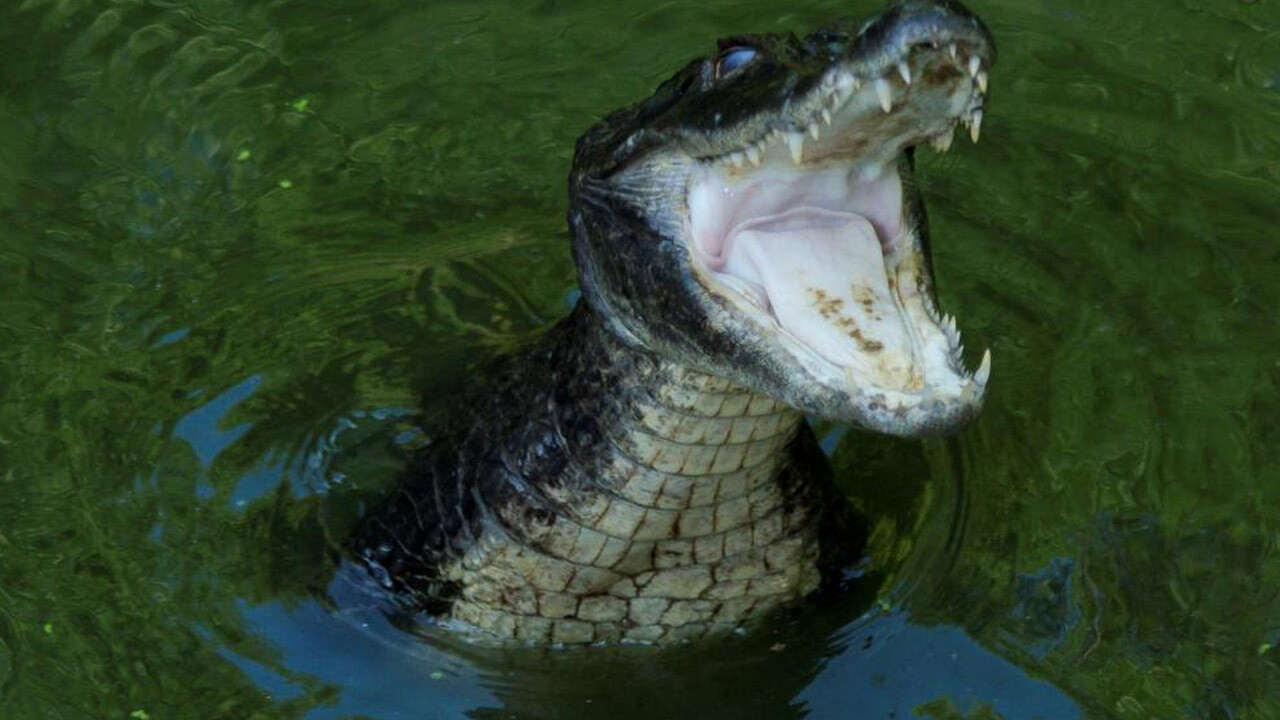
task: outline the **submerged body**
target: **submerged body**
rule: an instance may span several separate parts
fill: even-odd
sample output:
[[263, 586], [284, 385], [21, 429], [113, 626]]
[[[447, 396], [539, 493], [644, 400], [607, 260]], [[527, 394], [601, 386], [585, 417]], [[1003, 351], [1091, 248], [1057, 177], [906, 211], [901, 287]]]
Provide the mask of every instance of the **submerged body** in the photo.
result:
[[730, 629], [835, 582], [858, 556], [862, 540], [802, 415], [806, 412], [901, 436], [953, 429], [979, 409], [989, 371], [989, 354], [975, 373], [964, 369], [955, 322], [935, 309], [922, 203], [911, 182], [911, 150], [922, 139], [944, 149], [957, 122], [967, 124], [976, 141], [994, 49], [985, 28], [957, 3], [905, 0], [862, 27], [847, 22], [807, 37], [751, 36], [723, 42], [718, 53], [689, 65], [644, 102], [611, 115], [580, 139], [570, 182], [570, 221], [583, 298], [573, 313], [491, 381], [481, 402], [452, 417], [417, 456], [394, 495], [365, 519], [351, 546], [376, 575], [424, 608], [497, 637], [541, 642], [678, 641]]

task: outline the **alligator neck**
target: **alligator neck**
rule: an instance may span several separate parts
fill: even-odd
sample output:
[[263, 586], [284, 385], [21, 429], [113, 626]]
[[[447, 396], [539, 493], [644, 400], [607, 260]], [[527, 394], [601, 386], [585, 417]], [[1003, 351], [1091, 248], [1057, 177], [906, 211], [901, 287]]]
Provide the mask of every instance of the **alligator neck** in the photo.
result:
[[[802, 422], [802, 414], [779, 402], [723, 378], [703, 373], [623, 342], [584, 304], [567, 320], [562, 330], [571, 336], [556, 340], [567, 356], [557, 365], [571, 371], [558, 375], [555, 420], [570, 456], [582, 460], [579, 480], [587, 480], [637, 507], [678, 511], [707, 506], [742, 495], [743, 490], [774, 476], [788, 459], [784, 450]], [[677, 535], [700, 532], [701, 522], [671, 530]]]
[[572, 643], [606, 640], [676, 641], [731, 628], [813, 591], [848, 561], [853, 547], [844, 526], [845, 509], [831, 483], [824, 459], [798, 413], [769, 398], [622, 342], [588, 308], [580, 306], [498, 379], [486, 402], [463, 412], [470, 419], [459, 438], [431, 446], [419, 455], [399, 491], [374, 515], [355, 545], [363, 558], [429, 607], [502, 638]]

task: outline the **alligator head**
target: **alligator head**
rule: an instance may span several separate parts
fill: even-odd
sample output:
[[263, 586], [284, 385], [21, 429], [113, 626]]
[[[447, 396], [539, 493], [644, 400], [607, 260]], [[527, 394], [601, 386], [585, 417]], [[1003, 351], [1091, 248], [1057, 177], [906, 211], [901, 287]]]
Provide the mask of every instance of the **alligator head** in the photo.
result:
[[959, 123], [977, 140], [995, 48], [985, 26], [953, 0], [897, 0], [880, 16], [864, 24], [847, 21], [807, 36], [751, 35], [721, 40], [716, 52], [691, 62], [646, 100], [606, 118], [580, 138], [570, 179], [570, 221], [583, 296], [624, 341], [773, 396], [799, 409], [893, 435], [915, 435], [951, 429], [972, 416], [981, 405], [990, 368], [989, 351], [973, 373], [965, 368], [955, 320], [937, 310], [923, 204], [912, 177], [914, 147], [924, 140], [945, 151]]

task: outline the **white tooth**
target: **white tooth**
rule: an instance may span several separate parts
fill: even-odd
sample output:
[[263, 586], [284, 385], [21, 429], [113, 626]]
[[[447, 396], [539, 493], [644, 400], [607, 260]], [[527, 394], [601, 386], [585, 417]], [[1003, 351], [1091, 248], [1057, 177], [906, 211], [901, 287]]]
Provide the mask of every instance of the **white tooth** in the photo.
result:
[[980, 109], [976, 109], [973, 114], [971, 122], [969, 126], [971, 140], [976, 144], [979, 139], [981, 124], [983, 115], [983, 111]]
[[856, 89], [856, 84], [857, 82], [853, 75], [846, 73], [841, 73], [837, 82], [837, 88], [842, 95], [846, 96], [851, 92]]
[[948, 51], [951, 58], [953, 60], [957, 59], [957, 46], [954, 44], [949, 44]]
[[912, 81], [910, 69], [908, 65], [905, 61], [901, 61], [897, 64], [896, 68], [899, 74], [907, 85], [910, 85]]
[[820, 135], [820, 126], [815, 122], [810, 124], [807, 129], [811, 137], [815, 140], [819, 139]]
[[787, 141], [791, 156], [795, 164], [799, 165], [802, 160], [804, 137], [803, 133], [797, 132], [789, 132], [787, 135]]
[[985, 386], [989, 380], [991, 368], [991, 352], [989, 348], [984, 351], [982, 360], [978, 369], [973, 376], [974, 381], [981, 386]]
[[821, 112], [821, 115], [824, 122], [829, 125], [832, 121], [832, 114], [830, 110], [831, 109], [823, 108]]
[[932, 139], [931, 143], [935, 150], [941, 153], [947, 152], [951, 146], [954, 134], [953, 129], [949, 129], [937, 135]]
[[988, 72], [983, 71], [976, 74], [976, 79], [980, 92], [986, 94], [988, 87]]
[[743, 168], [745, 163], [745, 156], [743, 152], [734, 152], [730, 154], [730, 160], [735, 167], [739, 168]]
[[748, 160], [756, 167], [761, 167], [761, 155], [760, 150], [757, 146], [753, 145], [747, 147], [745, 151]]
[[880, 105], [886, 114], [891, 112], [892, 106], [892, 98], [890, 85], [885, 78], [878, 78], [875, 82], [875, 88], [879, 99]]
[[968, 65], [968, 70], [971, 77], [977, 75], [981, 65], [981, 61], [979, 57], [974, 55], [969, 58]]

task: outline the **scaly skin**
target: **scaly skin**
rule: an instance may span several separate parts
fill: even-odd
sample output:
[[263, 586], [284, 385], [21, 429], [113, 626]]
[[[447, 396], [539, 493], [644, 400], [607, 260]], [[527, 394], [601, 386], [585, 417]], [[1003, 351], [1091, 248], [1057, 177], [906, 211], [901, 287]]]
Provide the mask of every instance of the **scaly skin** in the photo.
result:
[[[517, 362], [461, 437], [443, 439], [421, 452], [413, 474], [426, 482], [407, 483], [365, 526], [354, 547], [427, 606], [500, 637], [574, 644], [610, 640], [676, 641], [726, 629], [810, 593], [855, 558], [861, 539], [848, 530], [848, 511], [832, 485], [821, 453], [800, 414], [762, 395], [623, 344], [583, 305]], [[509, 442], [492, 444], [498, 427]]]

